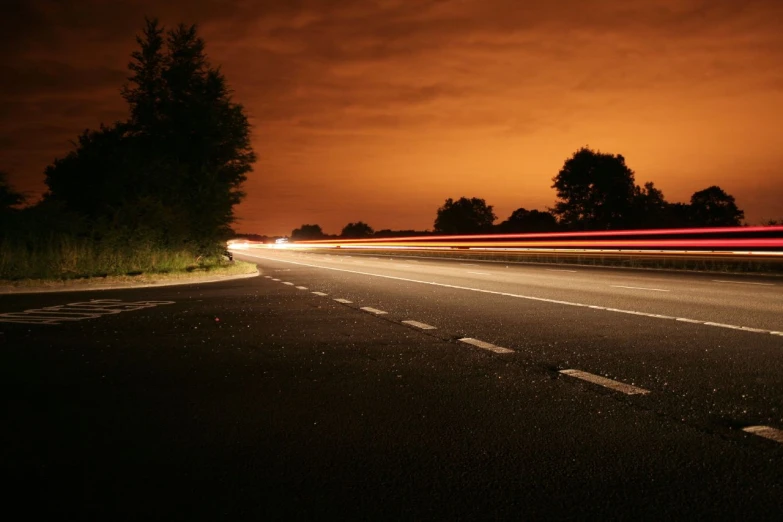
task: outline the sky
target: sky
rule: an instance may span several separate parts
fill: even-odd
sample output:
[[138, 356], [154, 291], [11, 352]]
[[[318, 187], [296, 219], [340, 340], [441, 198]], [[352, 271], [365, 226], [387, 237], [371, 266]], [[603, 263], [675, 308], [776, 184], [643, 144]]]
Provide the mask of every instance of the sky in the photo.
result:
[[119, 93], [145, 16], [158, 17], [166, 27], [182, 22], [198, 24], [211, 64], [219, 65], [253, 125], [253, 143], [258, 160], [244, 187], [248, 197], [236, 208], [238, 232], [285, 236], [302, 224], [318, 224], [328, 233], [338, 233], [346, 223], [362, 220], [376, 229], [431, 229], [439, 206], [448, 198], [475, 197], [486, 199], [502, 222], [518, 207], [544, 210], [556, 201], [552, 180], [568, 157], [582, 146], [624, 156], [639, 185], [652, 180], [669, 201], [688, 202], [692, 193], [716, 184], [735, 197], [749, 224], [783, 216], [783, 3], [779, 0], [218, 0], [116, 0], [5, 0], [0, 8], [0, 49], [3, 59], [0, 87], [0, 169], [9, 172], [12, 185], [36, 198], [45, 191], [43, 170], [54, 158], [66, 155], [80, 131], [126, 118], [126, 107]]

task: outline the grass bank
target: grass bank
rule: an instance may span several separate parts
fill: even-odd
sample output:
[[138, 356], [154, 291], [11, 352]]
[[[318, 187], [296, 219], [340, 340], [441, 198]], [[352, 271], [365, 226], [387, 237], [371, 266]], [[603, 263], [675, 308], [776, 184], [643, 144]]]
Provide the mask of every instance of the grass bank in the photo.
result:
[[191, 250], [166, 248], [147, 242], [117, 244], [113, 242], [101, 243], [89, 240], [60, 236], [44, 242], [3, 241], [0, 245], [0, 287], [20, 287], [49, 286], [54, 287], [117, 283], [122, 284], [155, 282], [207, 276], [235, 275], [255, 272], [255, 265], [238, 261], [233, 262], [218, 254], [211, 256], [196, 256]]

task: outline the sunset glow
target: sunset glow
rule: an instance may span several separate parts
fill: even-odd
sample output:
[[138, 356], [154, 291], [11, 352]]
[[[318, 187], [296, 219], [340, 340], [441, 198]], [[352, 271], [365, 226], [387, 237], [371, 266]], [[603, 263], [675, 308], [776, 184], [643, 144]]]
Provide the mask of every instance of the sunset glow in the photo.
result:
[[247, 197], [237, 209], [237, 231], [282, 236], [304, 223], [317, 223], [329, 234], [338, 233], [347, 222], [362, 220], [376, 229], [431, 229], [436, 211], [446, 198], [480, 197], [493, 206], [500, 222], [518, 207], [542, 210], [555, 204], [552, 180], [567, 158], [582, 145], [624, 156], [639, 184], [652, 180], [671, 202], [687, 202], [693, 192], [716, 184], [734, 196], [749, 225], [783, 217], [783, 135], [779, 132], [783, 93], [783, 3], [777, 0], [725, 1], [687, 0], [607, 1], [426, 0], [262, 2], [106, 2], [91, 0], [14, 2], [2, 17], [9, 22], [0, 42], [6, 61], [0, 93], [0, 169], [8, 170], [15, 186], [37, 198], [44, 191], [43, 168], [55, 158], [65, 156], [79, 131], [126, 117], [119, 91], [128, 74], [125, 68], [145, 15], [159, 16], [164, 24], [199, 23], [212, 63], [221, 66], [238, 102], [244, 104], [254, 126], [253, 143], [259, 159], [245, 186]]

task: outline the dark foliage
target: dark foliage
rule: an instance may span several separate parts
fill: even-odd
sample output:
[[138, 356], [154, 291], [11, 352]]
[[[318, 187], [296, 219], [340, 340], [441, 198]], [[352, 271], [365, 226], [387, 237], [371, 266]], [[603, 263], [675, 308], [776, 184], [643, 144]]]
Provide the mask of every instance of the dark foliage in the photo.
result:
[[577, 230], [600, 230], [626, 228], [632, 220], [632, 210], [635, 190], [634, 173], [626, 164], [623, 156], [603, 153], [582, 147], [569, 158], [553, 181], [559, 199], [552, 211], [566, 228]]
[[486, 204], [485, 200], [477, 198], [467, 198], [463, 197], [455, 201], [450, 198], [437, 210], [437, 215], [434, 225], [434, 232], [444, 234], [467, 234], [489, 232], [496, 217], [493, 211], [493, 207]]
[[130, 238], [142, 238], [177, 247], [187, 244], [200, 252], [219, 248], [219, 242], [230, 237], [234, 207], [244, 195], [240, 188], [255, 159], [250, 143], [250, 127], [242, 106], [233, 102], [223, 74], [210, 65], [204, 52], [204, 41], [197, 36], [196, 27], [181, 25], [167, 32], [154, 20], [147, 20], [143, 35], [137, 38], [139, 49], [133, 53], [129, 68], [132, 74], [122, 93], [130, 108], [129, 120], [82, 133], [73, 151], [46, 169], [46, 181], [50, 191], [46, 197], [87, 218], [93, 234], [98, 238], [117, 234]]
[[559, 226], [555, 217], [552, 213], [538, 210], [527, 210], [523, 208], [519, 208], [513, 212], [508, 219], [497, 226], [498, 232], [505, 233], [546, 232], [552, 232], [558, 230]]
[[728, 194], [717, 186], [712, 186], [697, 192], [692, 195], [690, 205], [690, 211], [691, 221], [694, 226], [700, 227], [723, 226], [739, 226], [744, 218], [744, 211], [740, 210], [736, 205], [734, 197]]
[[315, 224], [303, 224], [300, 228], [294, 229], [291, 234], [291, 239], [294, 241], [298, 241], [323, 239], [326, 237], [319, 225]]
[[373, 228], [361, 221], [353, 223], [353, 222], [347, 224], [342, 230], [340, 237], [347, 239], [361, 239], [373, 236], [374, 232]]

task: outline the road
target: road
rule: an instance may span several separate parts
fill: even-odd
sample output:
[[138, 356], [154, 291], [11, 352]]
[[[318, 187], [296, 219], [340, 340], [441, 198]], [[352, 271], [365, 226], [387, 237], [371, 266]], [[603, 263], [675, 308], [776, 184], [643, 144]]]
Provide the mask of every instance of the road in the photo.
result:
[[126, 519], [144, 517], [403, 520], [747, 518], [778, 519], [783, 495], [783, 443], [776, 441], [783, 426], [783, 313], [783, 283], [779, 279], [601, 269], [299, 253], [280, 249], [237, 252], [236, 256], [259, 263], [260, 277], [222, 283], [119, 291], [0, 296], [0, 342], [6, 413], [2, 459], [14, 486], [6, 491], [10, 510], [17, 502], [29, 516], [50, 514]]

